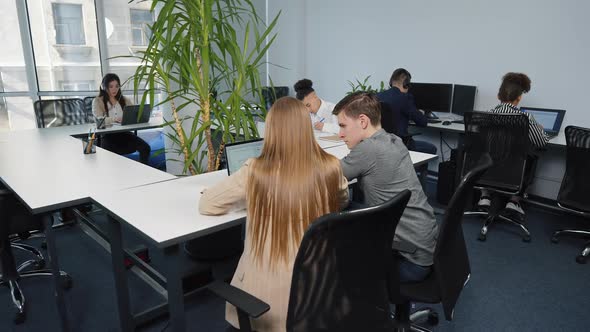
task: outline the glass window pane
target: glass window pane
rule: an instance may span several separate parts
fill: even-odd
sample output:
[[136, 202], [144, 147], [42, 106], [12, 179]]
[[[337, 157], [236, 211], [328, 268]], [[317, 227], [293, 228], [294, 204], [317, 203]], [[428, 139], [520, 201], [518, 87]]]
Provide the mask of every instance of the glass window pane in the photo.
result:
[[85, 45], [84, 30], [82, 12], [82, 5], [73, 4], [53, 3], [53, 15], [56, 34], [56, 44]]
[[[57, 3], [49, 1], [27, 1], [38, 80], [40, 91], [77, 91], [81, 88], [87, 88], [95, 93], [98, 89], [102, 77], [99, 55], [94, 0], [73, 0], [66, 3]], [[85, 85], [78, 85], [79, 82], [90, 83]], [[124, 5], [125, 1], [117, 0]]]
[[0, 131], [11, 130], [19, 130], [36, 128], [36, 121], [33, 106], [33, 102], [30, 97], [0, 97]]
[[[117, 74], [123, 83], [133, 75], [140, 62], [134, 58], [111, 58], [118, 56], [139, 56], [138, 51], [145, 50], [148, 43], [150, 34], [148, 25], [153, 23], [154, 15], [150, 10], [152, 5], [152, 1], [137, 1], [130, 3], [126, 1], [114, 0], [104, 0], [104, 5], [105, 19], [107, 30], [107, 40], [110, 71]], [[123, 84], [123, 89], [133, 89], [132, 83]]]
[[22, 46], [20, 31], [15, 1], [0, 1], [0, 13], [2, 13], [2, 24], [0, 24], [0, 39], [2, 42], [2, 51], [0, 51], [0, 93], [5, 92], [20, 92], [29, 90], [27, 80], [26, 69]]

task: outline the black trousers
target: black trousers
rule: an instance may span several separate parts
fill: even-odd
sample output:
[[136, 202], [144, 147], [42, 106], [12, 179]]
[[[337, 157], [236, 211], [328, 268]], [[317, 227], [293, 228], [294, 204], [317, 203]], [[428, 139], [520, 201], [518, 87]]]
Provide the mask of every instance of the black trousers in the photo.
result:
[[151, 150], [150, 146], [142, 139], [130, 132], [124, 132], [120, 133], [108, 134], [102, 136], [101, 141], [101, 147], [107, 150], [120, 155], [129, 154], [138, 150], [140, 162], [147, 165], [148, 164]]

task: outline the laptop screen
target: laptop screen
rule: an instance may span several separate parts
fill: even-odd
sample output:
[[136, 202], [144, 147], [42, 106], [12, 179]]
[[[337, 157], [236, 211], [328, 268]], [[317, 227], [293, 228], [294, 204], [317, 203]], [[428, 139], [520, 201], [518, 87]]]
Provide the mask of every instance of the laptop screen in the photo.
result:
[[233, 143], [225, 145], [225, 153], [227, 164], [228, 175], [231, 175], [239, 169], [243, 165], [246, 160], [260, 156], [262, 149], [264, 141], [260, 139], [253, 140]]
[[126, 105], [123, 111], [123, 117], [120, 125], [125, 125], [150, 122], [149, 121], [151, 114], [151, 105], [145, 104], [143, 107], [141, 114], [141, 117], [138, 116], [141, 105]]
[[565, 112], [565, 110], [544, 109], [527, 107], [522, 107], [521, 109], [523, 112], [531, 114], [538, 123], [542, 125], [545, 131], [551, 133], [558, 133], [561, 127], [561, 126]]

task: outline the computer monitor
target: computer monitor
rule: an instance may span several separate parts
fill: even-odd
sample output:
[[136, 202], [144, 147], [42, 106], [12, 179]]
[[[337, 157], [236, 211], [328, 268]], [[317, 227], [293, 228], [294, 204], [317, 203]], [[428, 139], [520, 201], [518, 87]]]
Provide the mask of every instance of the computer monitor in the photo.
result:
[[416, 104], [416, 107], [425, 111], [449, 113], [451, 108], [452, 89], [453, 85], [452, 84], [434, 83], [411, 83], [409, 91], [413, 96]]
[[455, 83], [453, 92], [452, 113], [463, 116], [465, 111], [469, 111], [469, 112], [474, 110], [475, 97], [477, 92], [477, 86], [462, 85], [456, 84]]
[[228, 175], [231, 175], [239, 169], [243, 165], [246, 160], [260, 156], [262, 150], [263, 144], [263, 139], [256, 139], [245, 141], [232, 143], [225, 145], [225, 154], [226, 158]]

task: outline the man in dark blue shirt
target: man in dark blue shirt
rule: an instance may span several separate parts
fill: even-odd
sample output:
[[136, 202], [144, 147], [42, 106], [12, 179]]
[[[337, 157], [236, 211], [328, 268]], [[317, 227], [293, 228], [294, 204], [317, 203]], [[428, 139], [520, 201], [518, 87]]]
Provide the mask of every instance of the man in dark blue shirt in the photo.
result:
[[[388, 106], [389, 110], [383, 110], [392, 112], [392, 116], [386, 118], [391, 118], [394, 123], [394, 128], [393, 133], [402, 138], [406, 144], [409, 150], [428, 153], [432, 154], [436, 154], [437, 150], [433, 144], [422, 141], [414, 141], [408, 133], [408, 123], [411, 119], [417, 126], [423, 127], [427, 126], [427, 118], [422, 112], [416, 109], [416, 105], [413, 97], [408, 91], [411, 79], [411, 74], [403, 68], [398, 68], [393, 73], [390, 79], [390, 89], [377, 94], [377, 97], [380, 101]], [[382, 126], [388, 128], [387, 123]]]

